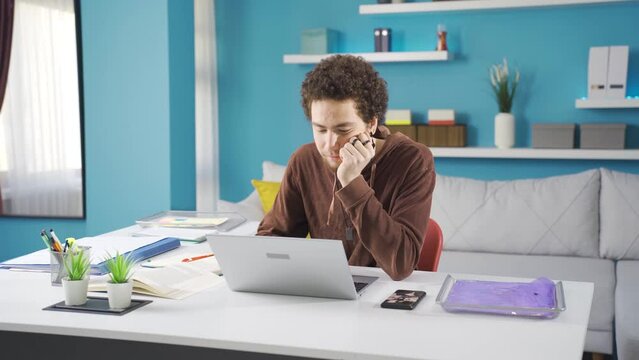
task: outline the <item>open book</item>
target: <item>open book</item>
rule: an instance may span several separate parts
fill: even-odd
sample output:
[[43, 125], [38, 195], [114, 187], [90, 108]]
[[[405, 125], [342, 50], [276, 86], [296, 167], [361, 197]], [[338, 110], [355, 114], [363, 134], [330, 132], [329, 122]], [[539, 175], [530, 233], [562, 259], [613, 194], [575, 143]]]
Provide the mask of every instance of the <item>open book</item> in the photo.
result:
[[[138, 294], [149, 295], [173, 299], [182, 299], [209, 288], [223, 282], [223, 278], [213, 272], [213, 267], [218, 263], [213, 259], [204, 259], [188, 263], [182, 263], [174, 264], [160, 268], [139, 268], [133, 275], [131, 279], [133, 283], [133, 292]], [[106, 285], [109, 280], [109, 275], [97, 277], [92, 277], [89, 284], [89, 291], [106, 291]]]

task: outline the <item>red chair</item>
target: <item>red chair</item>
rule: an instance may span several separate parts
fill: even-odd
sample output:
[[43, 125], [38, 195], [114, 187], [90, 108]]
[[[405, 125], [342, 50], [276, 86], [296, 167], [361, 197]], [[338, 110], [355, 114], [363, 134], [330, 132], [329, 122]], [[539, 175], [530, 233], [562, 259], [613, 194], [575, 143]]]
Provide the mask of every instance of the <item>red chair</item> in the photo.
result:
[[435, 272], [437, 270], [443, 245], [443, 236], [441, 228], [434, 219], [429, 219], [429, 220], [424, 238], [424, 243], [420, 255], [417, 267], [418, 270]]

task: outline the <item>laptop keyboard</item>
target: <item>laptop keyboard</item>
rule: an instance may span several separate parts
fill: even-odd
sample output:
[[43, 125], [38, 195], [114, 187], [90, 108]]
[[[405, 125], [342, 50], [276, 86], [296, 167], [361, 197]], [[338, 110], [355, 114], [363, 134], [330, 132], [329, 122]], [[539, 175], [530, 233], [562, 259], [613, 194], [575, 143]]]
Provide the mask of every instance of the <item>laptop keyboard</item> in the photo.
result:
[[355, 287], [356, 291], [356, 292], [360, 292], [362, 289], [368, 285], [368, 283], [362, 282], [354, 282]]

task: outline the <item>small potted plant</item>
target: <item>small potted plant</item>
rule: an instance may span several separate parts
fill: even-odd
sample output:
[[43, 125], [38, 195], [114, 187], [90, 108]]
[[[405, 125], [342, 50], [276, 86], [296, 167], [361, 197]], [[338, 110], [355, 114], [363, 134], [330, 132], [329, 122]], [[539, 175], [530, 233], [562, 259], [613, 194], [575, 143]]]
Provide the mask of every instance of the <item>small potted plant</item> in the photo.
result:
[[65, 254], [63, 263], [67, 273], [67, 276], [62, 279], [62, 284], [65, 294], [65, 305], [84, 305], [87, 301], [87, 296], [90, 265], [90, 260], [84, 249], [80, 249]]
[[127, 308], [131, 304], [132, 286], [132, 282], [130, 281], [136, 261], [130, 255], [126, 256], [118, 252], [114, 258], [109, 255], [105, 262], [106, 267], [109, 272], [110, 279], [107, 283], [107, 290], [108, 300], [110, 308], [119, 309]]
[[490, 78], [493, 92], [499, 108], [499, 112], [495, 117], [495, 145], [499, 148], [510, 148], [514, 146], [515, 140], [515, 118], [511, 112], [514, 98], [520, 79], [520, 74], [517, 70], [514, 76], [509, 75], [508, 63], [505, 58], [502, 64], [493, 65], [490, 70]]

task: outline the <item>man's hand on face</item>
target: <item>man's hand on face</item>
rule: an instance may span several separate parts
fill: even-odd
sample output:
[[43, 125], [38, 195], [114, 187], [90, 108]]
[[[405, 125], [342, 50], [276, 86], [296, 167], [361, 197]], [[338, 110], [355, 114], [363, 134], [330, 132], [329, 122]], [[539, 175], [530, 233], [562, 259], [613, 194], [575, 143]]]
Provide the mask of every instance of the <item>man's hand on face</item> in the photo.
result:
[[337, 169], [337, 176], [343, 188], [345, 187], [352, 181], [360, 175], [362, 171], [375, 155], [374, 140], [369, 134], [362, 133], [357, 136], [351, 138], [340, 150], [339, 154], [341, 158], [341, 163]]

